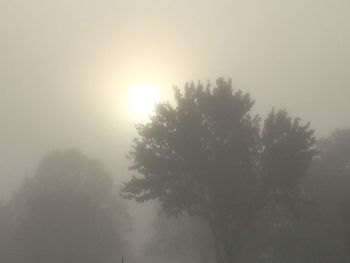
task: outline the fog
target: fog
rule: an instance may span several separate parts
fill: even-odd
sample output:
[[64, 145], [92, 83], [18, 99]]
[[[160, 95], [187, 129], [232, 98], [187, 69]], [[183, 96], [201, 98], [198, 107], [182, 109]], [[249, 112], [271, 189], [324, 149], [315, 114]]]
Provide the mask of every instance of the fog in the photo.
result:
[[[317, 139], [328, 137], [334, 130], [349, 128], [350, 96], [348, 69], [350, 65], [350, 18], [348, 14], [350, 3], [342, 0], [268, 1], [249, 0], [245, 1], [125, 0], [48, 1], [0, 0], [0, 198], [5, 204], [20, 187], [24, 179], [33, 176], [42, 157], [53, 150], [76, 149], [92, 158], [101, 160], [112, 175], [117, 187], [130, 180], [134, 172], [127, 169], [134, 163], [125, 156], [131, 149], [132, 141], [137, 135], [134, 124], [149, 121], [133, 115], [128, 95], [135, 83], [152, 83], [159, 93], [162, 101], [174, 102], [172, 85], [182, 88], [190, 81], [215, 84], [217, 77], [231, 78], [234, 90], [239, 89], [250, 94], [255, 103], [252, 111], [266, 118], [272, 107], [286, 109], [291, 117], [301, 117], [303, 124], [309, 121]], [[133, 229], [128, 235], [136, 254], [141, 252], [147, 245], [147, 241], [153, 236], [154, 219], [159, 211], [150, 203], [137, 204], [133, 201], [127, 201]]]

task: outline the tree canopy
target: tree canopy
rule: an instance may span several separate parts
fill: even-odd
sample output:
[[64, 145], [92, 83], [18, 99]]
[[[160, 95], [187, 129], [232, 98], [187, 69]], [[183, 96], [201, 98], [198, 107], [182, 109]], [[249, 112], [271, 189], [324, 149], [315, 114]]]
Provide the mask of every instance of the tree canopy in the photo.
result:
[[187, 84], [183, 92], [175, 87], [175, 106], [168, 103], [159, 104], [154, 115], [148, 123], [137, 125], [138, 136], [134, 142], [129, 156], [133, 161], [132, 170], [137, 172], [131, 180], [123, 186], [124, 197], [144, 201], [154, 199], [159, 199], [164, 212], [174, 216], [185, 211], [194, 216], [200, 217], [206, 220], [213, 232], [218, 262], [233, 262], [237, 260], [240, 248], [240, 239], [243, 229], [252, 222], [257, 212], [264, 204], [264, 196], [277, 188], [285, 192], [296, 188], [298, 183], [303, 176], [314, 153], [312, 149], [314, 143], [313, 132], [308, 125], [301, 125], [299, 119], [292, 119], [285, 111], [271, 112], [266, 121], [261, 135], [260, 116], [251, 113], [254, 102], [247, 93], [233, 89], [231, 82], [220, 78], [214, 87], [201, 85]]

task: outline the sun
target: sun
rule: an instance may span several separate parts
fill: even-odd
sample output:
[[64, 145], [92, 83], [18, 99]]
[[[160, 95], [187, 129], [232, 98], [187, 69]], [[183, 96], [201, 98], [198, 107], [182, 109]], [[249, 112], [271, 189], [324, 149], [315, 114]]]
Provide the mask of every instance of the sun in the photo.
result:
[[134, 85], [129, 94], [129, 104], [132, 111], [135, 117], [139, 120], [145, 121], [150, 115], [154, 113], [155, 105], [160, 99], [160, 94], [153, 84], [145, 83]]

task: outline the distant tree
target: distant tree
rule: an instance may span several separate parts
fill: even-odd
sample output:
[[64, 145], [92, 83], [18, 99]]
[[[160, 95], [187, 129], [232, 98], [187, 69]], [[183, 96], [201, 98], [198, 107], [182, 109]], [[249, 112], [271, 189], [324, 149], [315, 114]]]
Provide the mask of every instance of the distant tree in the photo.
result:
[[308, 186], [308, 190], [313, 197], [324, 202], [332, 203], [335, 204], [350, 198], [350, 195], [348, 190], [350, 186], [350, 129], [335, 130], [329, 137], [318, 140], [317, 145], [318, 153], [312, 164], [310, 174], [307, 181]]
[[[327, 226], [332, 226], [332, 231], [328, 231], [327, 236], [329, 240], [334, 240], [327, 250], [331, 249], [334, 256], [337, 260], [336, 262], [349, 262], [350, 254], [349, 255], [350, 241], [350, 177], [350, 129], [340, 129], [335, 131], [328, 137], [318, 141], [317, 146], [319, 152], [311, 167], [310, 175], [306, 182], [307, 190], [312, 199], [320, 208], [322, 212], [322, 217], [327, 220]], [[348, 247], [344, 249], [342, 242]], [[341, 254], [346, 254], [346, 258]], [[323, 229], [327, 228], [323, 225]]]
[[216, 253], [218, 263], [237, 262], [243, 244], [241, 242], [244, 231], [255, 219], [257, 214], [264, 206], [262, 194], [283, 191], [285, 196], [295, 190], [299, 181], [304, 175], [313, 154], [312, 148], [314, 140], [308, 126], [300, 125], [298, 119], [292, 120], [285, 111], [272, 112], [266, 120], [263, 135], [260, 134], [260, 117], [256, 115], [252, 116], [251, 110], [254, 103], [248, 94], [232, 90], [231, 81], [218, 79], [215, 87], [187, 84], [183, 94], [179, 89], [175, 89], [175, 106], [168, 103], [160, 104], [150, 122], [136, 126], [139, 136], [135, 141], [130, 156], [135, 164], [130, 168], [138, 173], [123, 187], [124, 197], [143, 201], [158, 198], [162, 205], [162, 210], [171, 215], [175, 215], [184, 211], [207, 221], [213, 233]]
[[16, 230], [14, 236], [16, 250], [18, 255], [17, 262], [35, 263], [40, 262], [55, 263], [63, 262], [67, 263], [88, 262], [114, 262], [120, 259], [124, 246], [124, 237], [127, 214], [116, 194], [110, 174], [106, 172], [100, 162], [86, 157], [77, 151], [70, 150], [68, 151], [56, 151], [46, 156], [41, 162], [35, 175], [25, 182], [15, 196], [11, 205], [16, 217]]

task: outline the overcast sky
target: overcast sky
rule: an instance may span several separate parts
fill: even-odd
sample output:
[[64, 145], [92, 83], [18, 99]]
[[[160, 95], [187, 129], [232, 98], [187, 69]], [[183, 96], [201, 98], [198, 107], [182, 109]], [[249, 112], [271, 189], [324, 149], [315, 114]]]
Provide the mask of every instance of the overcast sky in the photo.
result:
[[264, 115], [273, 106], [284, 107], [292, 114], [312, 123], [319, 136], [324, 136], [337, 127], [349, 127], [350, 37], [350, 2], [345, 0], [244, 0], [239, 1], [179, 0], [94, 0], [62, 0], [58, 1], [38, 0], [0, 0], [0, 198], [6, 198], [18, 185], [21, 178], [30, 174], [43, 154], [52, 149], [72, 147], [80, 149], [89, 155], [103, 160], [119, 181], [127, 178], [127, 163], [124, 156], [135, 133], [133, 127], [134, 120], [125, 101], [129, 90], [134, 82], [152, 82], [160, 91], [163, 99], [169, 99], [174, 85], [182, 86], [188, 80], [214, 81], [218, 76], [231, 77], [236, 88], [249, 91], [256, 102], [255, 110]]

